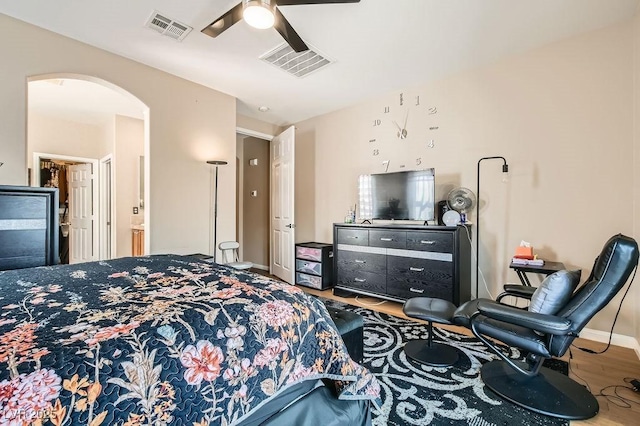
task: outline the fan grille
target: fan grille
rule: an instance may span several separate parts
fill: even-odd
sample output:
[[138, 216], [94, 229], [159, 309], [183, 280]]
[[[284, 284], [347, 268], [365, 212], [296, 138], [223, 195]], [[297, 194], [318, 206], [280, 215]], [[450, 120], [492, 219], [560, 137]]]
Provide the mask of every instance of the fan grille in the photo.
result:
[[321, 69], [332, 63], [329, 59], [310, 48], [309, 50], [301, 52], [296, 52], [286, 43], [279, 46], [275, 49], [261, 56], [260, 59], [281, 69], [292, 75], [301, 78]]
[[455, 210], [459, 212], [469, 210], [474, 206], [476, 201], [474, 193], [470, 190], [466, 188], [458, 188], [451, 191], [448, 195], [447, 200], [450, 207]]

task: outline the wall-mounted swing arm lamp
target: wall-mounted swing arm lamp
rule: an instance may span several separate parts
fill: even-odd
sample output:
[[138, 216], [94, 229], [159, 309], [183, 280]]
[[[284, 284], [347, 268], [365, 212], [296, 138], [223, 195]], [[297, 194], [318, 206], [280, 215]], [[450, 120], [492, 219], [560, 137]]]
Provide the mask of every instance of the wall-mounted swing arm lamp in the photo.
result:
[[213, 262], [216, 263], [216, 258], [217, 246], [216, 248], [217, 240], [217, 211], [218, 189], [218, 166], [225, 165], [228, 163], [222, 160], [208, 160], [207, 163], [215, 166], [215, 172], [214, 195], [214, 218], [213, 229], [214, 233], [213, 238]]
[[507, 182], [509, 167], [505, 158], [501, 156], [491, 156], [489, 157], [484, 157], [478, 160], [477, 167], [477, 183], [476, 194], [477, 198], [476, 207], [476, 254], [475, 252], [476, 258], [475, 270], [476, 276], [476, 290], [475, 294], [476, 300], [479, 296], [479, 280], [480, 276], [479, 261], [479, 236], [480, 234], [479, 229], [480, 221], [479, 217], [480, 207], [480, 178], [481, 162], [485, 160], [501, 159], [503, 162], [502, 168], [503, 176], [503, 182]]

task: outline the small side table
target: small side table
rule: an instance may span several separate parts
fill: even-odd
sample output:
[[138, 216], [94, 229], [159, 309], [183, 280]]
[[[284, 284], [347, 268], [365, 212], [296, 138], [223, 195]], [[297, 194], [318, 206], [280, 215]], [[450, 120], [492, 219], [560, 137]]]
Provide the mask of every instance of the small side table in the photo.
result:
[[540, 274], [549, 275], [555, 272], [566, 269], [563, 263], [559, 262], [544, 261], [544, 264], [540, 266], [528, 265], [524, 265], [514, 264], [512, 261], [509, 266], [509, 267], [515, 271], [522, 284], [525, 286], [532, 286], [526, 274], [529, 273], [536, 273]]

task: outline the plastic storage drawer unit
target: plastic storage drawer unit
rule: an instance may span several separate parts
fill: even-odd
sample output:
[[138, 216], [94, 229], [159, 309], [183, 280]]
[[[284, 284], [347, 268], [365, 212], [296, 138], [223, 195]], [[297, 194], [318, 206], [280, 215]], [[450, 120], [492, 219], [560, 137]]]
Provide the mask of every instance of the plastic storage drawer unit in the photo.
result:
[[333, 273], [333, 245], [315, 242], [297, 243], [295, 248], [296, 258], [296, 275], [295, 284], [323, 290], [333, 287], [332, 279]]

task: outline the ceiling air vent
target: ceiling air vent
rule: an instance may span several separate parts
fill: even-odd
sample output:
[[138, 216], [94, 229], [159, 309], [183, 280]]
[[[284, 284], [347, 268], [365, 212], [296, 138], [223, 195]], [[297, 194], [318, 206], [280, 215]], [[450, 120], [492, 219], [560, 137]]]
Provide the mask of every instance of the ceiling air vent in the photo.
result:
[[146, 23], [145, 26], [173, 39], [181, 41], [192, 31], [192, 28], [182, 23], [176, 21], [170, 18], [168, 18], [156, 11], [153, 11]]
[[297, 77], [303, 77], [324, 67], [333, 62], [311, 49], [301, 52], [295, 52], [289, 45], [285, 43], [273, 50], [261, 56], [260, 59], [269, 63]]

